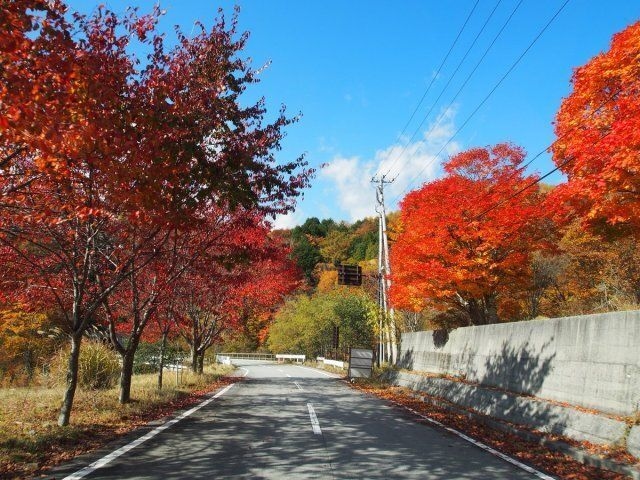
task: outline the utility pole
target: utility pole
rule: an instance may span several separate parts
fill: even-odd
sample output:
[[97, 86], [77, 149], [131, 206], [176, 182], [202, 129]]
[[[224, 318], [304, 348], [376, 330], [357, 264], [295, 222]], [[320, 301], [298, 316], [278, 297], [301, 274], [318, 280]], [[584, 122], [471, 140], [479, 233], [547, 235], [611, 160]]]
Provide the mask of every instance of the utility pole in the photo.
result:
[[391, 283], [389, 277], [391, 271], [390, 267], [388, 241], [386, 219], [386, 210], [384, 198], [384, 186], [390, 184], [396, 179], [386, 180], [386, 175], [381, 176], [372, 178], [372, 183], [376, 183], [376, 210], [379, 216], [379, 283], [382, 312], [383, 312], [382, 319], [386, 320], [385, 330], [387, 347], [385, 352], [387, 360], [391, 363], [395, 363], [397, 359], [396, 328], [395, 322], [394, 309], [389, 306], [388, 296]]
[[378, 239], [379, 246], [378, 251], [378, 272], [377, 276], [378, 284], [378, 325], [379, 329], [378, 334], [378, 367], [380, 366], [385, 354], [384, 343], [384, 328], [386, 324], [385, 319], [386, 304], [385, 293], [385, 285], [382, 280], [383, 278], [383, 245], [382, 236], [383, 234], [382, 223], [380, 219], [381, 212], [377, 204], [375, 208], [379, 220]]

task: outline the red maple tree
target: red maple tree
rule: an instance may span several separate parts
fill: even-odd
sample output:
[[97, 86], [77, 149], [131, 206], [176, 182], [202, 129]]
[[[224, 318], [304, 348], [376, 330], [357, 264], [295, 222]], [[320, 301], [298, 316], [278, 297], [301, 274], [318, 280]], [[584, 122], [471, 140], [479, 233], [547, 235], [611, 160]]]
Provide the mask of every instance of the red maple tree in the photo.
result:
[[221, 261], [214, 256], [220, 254], [220, 244], [202, 258], [211, 263], [207, 269], [197, 268], [191, 269], [180, 280], [175, 303], [180, 334], [190, 346], [193, 371], [202, 371], [204, 356], [207, 350], [220, 340], [223, 333], [242, 332], [260, 335], [268, 326], [268, 321], [276, 305], [283, 303], [283, 297], [296, 289], [301, 284], [301, 272], [289, 258], [289, 249], [274, 241], [269, 235], [269, 225], [260, 220], [254, 225], [237, 230], [233, 236], [236, 245], [225, 245], [232, 261]]
[[401, 202], [400, 231], [391, 249], [392, 275], [391, 299], [397, 307], [417, 311], [430, 306], [445, 310], [453, 308], [462, 313], [468, 324], [496, 323], [499, 319], [498, 310], [500, 297], [528, 277], [528, 260], [530, 253], [536, 249], [544, 236], [540, 194], [534, 189], [528, 190], [506, 202], [500, 203], [532, 181], [534, 177], [524, 175], [521, 168], [525, 154], [522, 148], [509, 144], [499, 144], [492, 147], [470, 149], [451, 158], [444, 166], [446, 174], [444, 178], [427, 183], [423, 187], [408, 194]]
[[[229, 24], [221, 17], [212, 28], [189, 39], [180, 34], [178, 46], [168, 50], [156, 28], [160, 10], [140, 17], [134, 10], [122, 17], [100, 6], [91, 17], [68, 13], [60, 1], [17, 0], [3, 7], [0, 25], [2, 31], [0, 105], [0, 243], [6, 268], [1, 272], [0, 286], [6, 299], [17, 302], [27, 298], [33, 306], [41, 303], [59, 309], [66, 320], [72, 345], [65, 395], [58, 423], [68, 424], [77, 380], [77, 364], [82, 335], [95, 321], [99, 307], [129, 278], [146, 267], [165, 248], [173, 230], [198, 228], [202, 215], [212, 204], [232, 211], [240, 207], [268, 214], [286, 212], [311, 175], [301, 158], [278, 164], [273, 153], [279, 149], [284, 127], [293, 121], [281, 112], [272, 123], [264, 123], [264, 102], [242, 107], [240, 97], [247, 85], [257, 82], [253, 69], [239, 56], [248, 36], [237, 33], [235, 16]], [[137, 42], [153, 53], [142, 63], [130, 47]]]
[[568, 181], [559, 186], [555, 194], [557, 201], [567, 207], [565, 213], [567, 217], [581, 216], [591, 227], [614, 226], [632, 231], [636, 236], [640, 230], [640, 61], [640, 22], [636, 22], [614, 36], [609, 50], [596, 56], [583, 66], [576, 69], [572, 77], [573, 91], [563, 102], [556, 117], [555, 130], [558, 137], [552, 148], [554, 163], [568, 176]]

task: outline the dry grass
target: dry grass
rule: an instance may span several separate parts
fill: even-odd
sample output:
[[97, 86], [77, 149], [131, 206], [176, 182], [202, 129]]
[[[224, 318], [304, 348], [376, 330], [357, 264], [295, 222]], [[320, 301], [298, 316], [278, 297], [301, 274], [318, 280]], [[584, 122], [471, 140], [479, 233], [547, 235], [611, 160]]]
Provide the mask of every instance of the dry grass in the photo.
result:
[[180, 379], [180, 385], [176, 385], [175, 372], [166, 372], [164, 380], [164, 389], [157, 391], [157, 374], [136, 375], [132, 378], [132, 403], [122, 405], [118, 403], [118, 388], [88, 391], [79, 389], [76, 393], [70, 427], [59, 427], [56, 422], [64, 390], [60, 387], [0, 388], [0, 478], [18, 478], [30, 475], [46, 466], [63, 461], [77, 454], [95, 447], [152, 419], [164, 416], [193, 398], [193, 393], [213, 388], [214, 384], [232, 370], [226, 366], [211, 366], [201, 376], [186, 371]]

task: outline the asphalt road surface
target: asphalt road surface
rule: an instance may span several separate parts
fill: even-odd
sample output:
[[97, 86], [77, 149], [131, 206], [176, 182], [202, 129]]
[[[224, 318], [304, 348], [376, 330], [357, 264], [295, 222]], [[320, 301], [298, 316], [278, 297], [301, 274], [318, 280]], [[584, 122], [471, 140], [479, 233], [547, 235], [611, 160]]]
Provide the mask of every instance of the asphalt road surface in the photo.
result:
[[[170, 479], [207, 478], [294, 479], [339, 478], [380, 479], [403, 478], [437, 479], [529, 479], [550, 477], [526, 471], [442, 429], [417, 422], [411, 415], [382, 401], [355, 391], [336, 378], [320, 371], [299, 366], [253, 361], [235, 361], [247, 377], [221, 393], [207, 404], [158, 432], [155, 425], [126, 439], [109, 449], [81, 458], [54, 471], [55, 478], [130, 479]], [[103, 463], [99, 468], [86, 467], [95, 461]]]

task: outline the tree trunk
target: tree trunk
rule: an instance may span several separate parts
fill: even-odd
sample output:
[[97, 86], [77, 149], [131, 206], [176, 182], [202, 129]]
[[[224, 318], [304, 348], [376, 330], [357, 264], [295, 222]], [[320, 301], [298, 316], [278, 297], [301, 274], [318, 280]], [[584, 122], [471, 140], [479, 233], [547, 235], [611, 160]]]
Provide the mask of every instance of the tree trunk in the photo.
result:
[[80, 348], [82, 336], [82, 333], [75, 333], [71, 338], [71, 350], [68, 362], [66, 378], [66, 389], [64, 394], [63, 401], [58, 419], [58, 426], [67, 426], [69, 423], [73, 402], [77, 385]]
[[198, 371], [197, 373], [201, 374], [203, 373], [204, 359], [205, 353], [203, 350], [198, 356]]
[[124, 404], [130, 402], [131, 398], [131, 383], [133, 371], [135, 353], [135, 349], [128, 348], [122, 358], [123, 362], [120, 379], [120, 388], [119, 403]]
[[193, 373], [198, 373], [198, 353], [197, 348], [194, 347], [196, 346], [192, 346], [191, 349], [191, 368]]
[[477, 300], [472, 298], [468, 300], [465, 307], [470, 318], [471, 325], [480, 325], [485, 324], [484, 313]]
[[484, 300], [486, 312], [486, 324], [494, 324], [499, 322], [498, 312], [497, 311], [497, 301], [496, 294], [489, 294], [484, 296]]
[[530, 319], [534, 319], [538, 316], [539, 312], [540, 304], [543, 293], [541, 289], [536, 288], [530, 293], [529, 298], [529, 315], [528, 315]]
[[163, 331], [160, 352], [159, 370], [158, 377], [158, 390], [162, 390], [163, 379], [164, 357], [166, 349], [167, 337], [167, 333]]
[[32, 382], [35, 371], [35, 367], [34, 354], [31, 349], [27, 349], [23, 354], [24, 366], [25, 372], [26, 372], [29, 384]]

